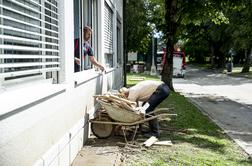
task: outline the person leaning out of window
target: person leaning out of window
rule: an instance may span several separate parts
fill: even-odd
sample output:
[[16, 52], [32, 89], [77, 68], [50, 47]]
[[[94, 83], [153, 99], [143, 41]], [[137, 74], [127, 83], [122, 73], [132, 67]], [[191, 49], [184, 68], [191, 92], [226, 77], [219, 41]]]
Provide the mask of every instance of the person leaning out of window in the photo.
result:
[[[84, 44], [82, 48], [84, 53], [84, 56], [88, 55], [89, 58], [92, 64], [96, 66], [102, 71], [106, 70], [105, 69], [104, 66], [97, 61], [94, 55], [94, 53], [93, 49], [90, 44], [89, 41], [91, 38], [92, 33], [92, 29], [88, 26], [85, 26], [83, 30], [84, 30]], [[80, 59], [76, 57], [75, 58], [75, 63], [78, 65], [80, 65]]]

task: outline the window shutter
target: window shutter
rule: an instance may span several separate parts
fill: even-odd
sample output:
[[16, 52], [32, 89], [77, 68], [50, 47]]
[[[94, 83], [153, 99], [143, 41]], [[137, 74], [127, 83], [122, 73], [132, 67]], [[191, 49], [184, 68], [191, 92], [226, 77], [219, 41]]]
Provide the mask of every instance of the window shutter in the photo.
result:
[[58, 1], [56, 0], [0, 0], [0, 78], [5, 80], [22, 78], [25, 77], [30, 77], [44, 74], [48, 72], [59, 71], [59, 37], [58, 14]]
[[112, 20], [113, 13], [111, 9], [105, 1], [104, 16], [104, 43], [105, 53], [112, 54], [113, 52], [113, 32], [112, 34], [113, 30], [113, 18]]

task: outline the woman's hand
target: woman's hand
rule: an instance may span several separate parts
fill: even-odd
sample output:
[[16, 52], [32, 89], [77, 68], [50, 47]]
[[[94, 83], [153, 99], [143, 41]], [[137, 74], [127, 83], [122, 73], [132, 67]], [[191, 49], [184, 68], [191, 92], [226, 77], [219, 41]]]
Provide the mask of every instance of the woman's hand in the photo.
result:
[[100, 70], [103, 71], [105, 71], [105, 68], [102, 66], [100, 66]]
[[75, 60], [76, 64], [80, 65], [80, 59], [75, 57]]

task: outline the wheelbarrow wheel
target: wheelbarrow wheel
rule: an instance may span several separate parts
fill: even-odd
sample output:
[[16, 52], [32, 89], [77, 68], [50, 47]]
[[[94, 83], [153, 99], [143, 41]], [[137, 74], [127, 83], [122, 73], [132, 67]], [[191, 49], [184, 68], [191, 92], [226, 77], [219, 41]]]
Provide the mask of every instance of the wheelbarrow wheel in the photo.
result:
[[[114, 125], [110, 124], [95, 123], [91, 123], [91, 130], [94, 135], [98, 138], [102, 138], [103, 139], [107, 138], [111, 136], [114, 130]], [[112, 122], [111, 118], [110, 118], [107, 116], [100, 116], [102, 117], [98, 117], [94, 118], [94, 121], [111, 122]]]

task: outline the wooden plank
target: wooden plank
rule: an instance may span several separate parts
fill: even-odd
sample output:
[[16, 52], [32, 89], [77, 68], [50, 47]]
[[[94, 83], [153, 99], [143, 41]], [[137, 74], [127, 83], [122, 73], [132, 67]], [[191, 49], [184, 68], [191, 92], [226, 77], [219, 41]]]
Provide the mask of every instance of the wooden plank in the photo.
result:
[[132, 104], [133, 105], [137, 105], [136, 102], [132, 101], [122, 98], [119, 97], [114, 95], [110, 95], [108, 96], [114, 99], [119, 100], [120, 100], [130, 105]]
[[149, 147], [153, 144], [159, 140], [154, 136], [153, 136], [151, 137], [143, 143], [146, 147]]
[[158, 141], [153, 144], [155, 145], [168, 146], [172, 146], [173, 145], [171, 141]]

